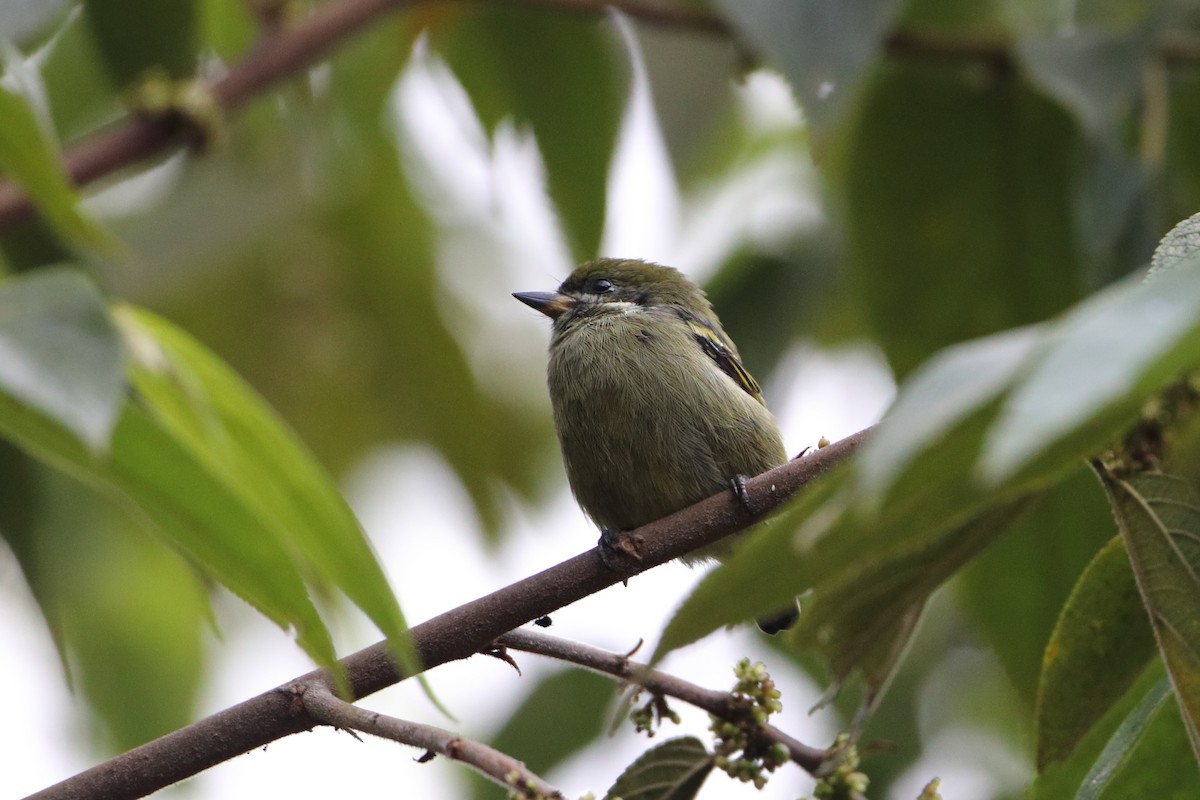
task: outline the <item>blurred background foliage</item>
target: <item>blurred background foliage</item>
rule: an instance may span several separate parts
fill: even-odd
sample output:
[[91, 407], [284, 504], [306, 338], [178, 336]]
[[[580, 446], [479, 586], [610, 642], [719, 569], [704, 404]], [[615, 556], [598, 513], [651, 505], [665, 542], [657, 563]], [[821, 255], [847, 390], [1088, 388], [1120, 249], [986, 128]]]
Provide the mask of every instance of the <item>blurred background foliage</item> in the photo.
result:
[[[517, 313], [496, 314], [512, 290], [550, 288], [575, 261], [603, 253], [613, 198], [609, 178], [632, 91], [645, 86], [679, 203], [676, 218], [663, 220], [682, 268], [702, 278], [753, 372], [769, 379], [798, 343], [870, 342], [900, 380], [947, 345], [1046, 319], [1146, 264], [1159, 236], [1200, 206], [1200, 4], [1178, 0], [1046, 3], [1023, 0], [763, 0], [665, 1], [629, 6], [632, 52], [601, 3], [404, 3], [340, 45], [328, 60], [257, 96], [198, 147], [167, 150], [84, 189], [82, 222], [52, 209], [63, 202], [7, 149], [0, 168], [40, 198], [42, 214], [6, 220], [0, 233], [3, 268], [15, 275], [66, 261], [82, 264], [110, 296], [160, 312], [212, 349], [264, 396], [336, 477], [386, 443], [420, 443], [441, 454], [470, 496], [485, 548], [504, 539], [507, 503], [543, 504], [562, 484], [543, 387], [513, 380], [509, 326]], [[111, 750], [124, 749], [190, 721], [203, 672], [208, 585], [183, 559], [152, 542], [141, 519], [5, 444], [0, 452], [0, 527]], [[866, 737], [897, 743], [868, 764], [879, 797], [950, 721], [936, 718], [918, 730], [920, 690], [961, 640], [989, 646], [1012, 691], [1002, 698], [979, 698], [961, 714], [1032, 760], [1031, 729], [1045, 645], [1076, 578], [1114, 531], [1101, 487], [1082, 470], [1060, 484], [1005, 538], [970, 564], [940, 598]], [[63, 0], [0, 5], [6, 93], [25, 105], [0, 121], [0, 130], [31, 112], [45, 141], [66, 146], [123, 117], [153, 81], [214, 77], [310, 12], [308, 3], [265, 0]], [[564, 759], [599, 731], [601, 682], [554, 675], [500, 734], [517, 749], [532, 748], [568, 696], [580, 735], [539, 761]], [[457, 184], [450, 149], [436, 147], [439, 136], [468, 143]], [[541, 162], [518, 176], [511, 164], [533, 141]], [[115, 254], [88, 237], [96, 222], [122, 243]], [[544, 276], [542, 286], [510, 285], [515, 274]], [[440, 117], [430, 112], [429, 92], [442, 92]], [[536, 212], [539, 201], [553, 210], [549, 230]], [[811, 656], [780, 650], [813, 671]], [[515, 211], [512, 196], [541, 198]]]

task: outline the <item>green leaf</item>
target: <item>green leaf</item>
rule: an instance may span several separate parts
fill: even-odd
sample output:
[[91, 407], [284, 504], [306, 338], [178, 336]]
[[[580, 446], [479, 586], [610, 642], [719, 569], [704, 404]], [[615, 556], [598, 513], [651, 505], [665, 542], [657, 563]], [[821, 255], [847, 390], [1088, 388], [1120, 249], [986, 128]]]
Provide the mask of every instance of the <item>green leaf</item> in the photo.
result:
[[845, 679], [855, 668], [862, 669], [871, 689], [877, 692], [886, 685], [926, 599], [948, 578], [1001, 535], [1026, 511], [1032, 498], [1022, 497], [990, 508], [964, 524], [920, 529], [905, 538], [886, 527], [866, 526], [876, 532], [865, 536], [856, 523], [831, 532], [830, 536], [861, 541], [857, 557], [846, 558], [844, 548], [832, 548], [824, 554], [819, 547], [804, 557], [814, 577], [812, 596], [803, 602], [800, 622], [789, 635], [808, 646], [818, 647], [829, 659], [836, 679]]
[[[540, 681], [516, 710], [509, 716], [502, 729], [489, 739], [489, 744], [498, 750], [520, 759], [536, 774], [544, 774], [582, 749], [603, 732], [606, 711], [614, 699], [615, 689], [611, 679], [580, 669], [566, 669], [548, 676]], [[495, 797], [495, 785], [481, 777], [472, 780], [473, 796], [482, 799]], [[554, 736], [546, 736], [547, 730], [554, 730]]]
[[124, 394], [123, 351], [100, 291], [89, 279], [77, 271], [60, 267], [0, 282], [0, 391], [62, 425], [94, 452], [106, 450]]
[[1089, 468], [1081, 463], [1066, 479], [1044, 491], [1028, 514], [1016, 522], [1010, 532], [993, 544], [962, 572], [954, 587], [965, 610], [978, 625], [979, 632], [996, 655], [1023, 703], [1015, 711], [1028, 716], [1035, 708], [1048, 640], [1079, 576], [1114, 533], [1111, 514], [1103, 491]]
[[[670, 651], [694, 642], [723, 626], [736, 624], [760, 615], [773, 613], [793, 602], [796, 595], [804, 591], [811, 576], [794, 544], [799, 527], [802, 534], [815, 535], [821, 523], [832, 524], [841, 510], [836, 497], [837, 488], [845, 484], [848, 473], [843, 470], [825, 476], [813, 486], [808, 487], [786, 511], [770, 519], [759, 528], [748, 533], [731, 558], [703, 578], [684, 601], [668, 623], [651, 660], [657, 662]], [[813, 520], [807, 529], [801, 527], [807, 520]]]
[[935, 59], [897, 58], [880, 65], [867, 87], [852, 125], [832, 145], [826, 173], [836, 179], [851, 281], [864, 300], [870, 326], [897, 374], [903, 377], [939, 349], [958, 342], [1041, 321], [1071, 305], [1079, 296], [1073, 189], [1078, 131], [1066, 113], [1011, 75], [949, 67]]
[[1190, 258], [1200, 250], [1200, 214], [1194, 214], [1175, 225], [1160, 241], [1153, 254], [1147, 280], [1155, 279], [1165, 273], [1179, 269], [1189, 269]]
[[133, 352], [132, 381], [158, 426], [187, 452], [196, 465], [219, 484], [221, 491], [253, 518], [314, 586], [335, 585], [368, 615], [404, 657], [412, 659], [404, 637], [406, 625], [382, 569], [347, 503], [313, 458], [246, 384], [202, 346], [162, 318], [125, 306], [117, 317]]
[[666, 741], [646, 752], [625, 770], [605, 795], [605, 800], [689, 800], [696, 796], [714, 765], [713, 757], [696, 737], [681, 737]]
[[1098, 468], [1125, 543], [1144, 604], [1149, 612], [1158, 646], [1172, 682], [1194, 753], [1200, 760], [1200, 498], [1191, 486], [1172, 476], [1154, 473], [1137, 474], [1124, 481], [1102, 468]]
[[1093, 559], [1075, 585], [1046, 647], [1037, 703], [1037, 761], [1040, 772], [1050, 763], [1066, 759], [1085, 735], [1130, 688], [1155, 654], [1153, 637], [1121, 537], [1114, 537]]
[[874, 503], [881, 502], [889, 487], [905, 467], [969, 416], [988, 405], [1009, 388], [1020, 369], [1037, 347], [1044, 332], [1042, 327], [1027, 327], [1004, 332], [946, 348], [916, 370], [905, 383], [887, 416], [865, 445], [862, 457], [856, 461], [862, 487]]
[[34, 204], [59, 234], [70, 241], [109, 254], [119, 251], [119, 244], [105, 229], [83, 213], [79, 206], [78, 197], [61, 166], [57, 149], [43, 130], [28, 102], [22, 97], [0, 84], [0, 171], [21, 186]]
[[1146, 284], [1129, 280], [1099, 292], [1067, 313], [1049, 330], [1037, 362], [1030, 366], [1028, 375], [1011, 391], [989, 431], [978, 469], [980, 479], [993, 487], [1013, 478], [1018, 472], [1044, 472], [1072, 462], [1106, 445], [1126, 424], [1146, 397], [1200, 362], [1200, 257], [1193, 256], [1185, 266]]
[[1151, 721], [1160, 713], [1169, 701], [1171, 684], [1164, 678], [1157, 683], [1123, 721], [1105, 747], [1092, 769], [1087, 775], [1075, 796], [1075, 800], [1099, 800], [1112, 777], [1128, 758]]
[[504, 118], [514, 118], [518, 125], [531, 125], [545, 164], [550, 194], [556, 205], [576, 259], [596, 256], [604, 221], [608, 168], [624, 108], [621, 101], [627, 71], [605, 25], [593, 17], [562, 14], [510, 4], [485, 4], [468, 9], [433, 30], [432, 46], [444, 56], [470, 96], [480, 118], [491, 132]]
[[750, 3], [733, 0], [720, 0], [718, 5], [747, 39], [755, 44], [788, 78], [797, 93], [806, 116], [818, 136], [829, 132], [857, 99], [860, 82], [880, 51], [891, 22], [904, 4], [895, 0], [811, 0], [802, 4], [785, 0], [760, 0]]
[[195, 0], [172, 0], [168, 3], [157, 0], [95, 0], [84, 4], [86, 20], [93, 31], [109, 73], [118, 87], [122, 88], [143, 76], [150, 69], [160, 70], [173, 78], [191, 77], [196, 65], [196, 33], [199, 3]]

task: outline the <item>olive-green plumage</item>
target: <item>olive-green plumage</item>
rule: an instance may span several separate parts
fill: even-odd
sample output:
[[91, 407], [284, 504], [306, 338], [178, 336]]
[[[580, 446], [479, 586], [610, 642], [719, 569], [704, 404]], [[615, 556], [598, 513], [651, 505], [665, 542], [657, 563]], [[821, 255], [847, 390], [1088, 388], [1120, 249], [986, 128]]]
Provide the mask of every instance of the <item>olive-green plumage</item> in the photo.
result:
[[[682, 274], [671, 268], [642, 261], [603, 259], [584, 263], [563, 282], [556, 293], [522, 293], [514, 296], [554, 319], [549, 359], [548, 382], [555, 423], [571, 488], [582, 508], [600, 527], [614, 531], [633, 529], [729, 488], [734, 477], [755, 475], [785, 462], [786, 456], [776, 421], [764, 405], [758, 385], [741, 364], [735, 345], [725, 334], [705, 294]], [[692, 561], [728, 552], [728, 546], [688, 557]]]

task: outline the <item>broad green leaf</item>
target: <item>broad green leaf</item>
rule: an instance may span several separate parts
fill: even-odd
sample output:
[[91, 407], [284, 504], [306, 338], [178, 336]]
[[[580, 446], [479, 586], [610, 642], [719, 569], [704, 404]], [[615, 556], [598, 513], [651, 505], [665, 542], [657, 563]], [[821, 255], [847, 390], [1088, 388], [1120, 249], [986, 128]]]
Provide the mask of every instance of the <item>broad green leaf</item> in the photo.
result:
[[996, 655], [1021, 701], [1020, 714], [1029, 715], [1035, 708], [1046, 648], [1062, 609], [1084, 569], [1114, 533], [1111, 514], [1104, 493], [1090, 470], [1082, 463], [1067, 478], [1043, 492], [1030, 511], [1015, 523], [1011, 530], [963, 570], [954, 587], [965, 611], [977, 624], [980, 635]]
[[196, 341], [162, 318], [125, 306], [117, 317], [133, 353], [132, 383], [159, 426], [261, 526], [314, 586], [335, 585], [357, 604], [406, 658], [410, 652], [402, 647], [406, 625], [382, 569], [351, 510], [321, 467], [246, 384]]
[[549, 191], [558, 210], [574, 254], [580, 260], [597, 255], [604, 218], [608, 168], [622, 114], [621, 98], [627, 70], [604, 20], [593, 17], [569, 15], [511, 4], [482, 4], [443, 21], [431, 31], [433, 48], [444, 56], [470, 96], [478, 114], [490, 132], [505, 117], [532, 128], [544, 160]]
[[1160, 702], [1138, 731], [1136, 722], [1129, 726], [1130, 742], [1116, 734], [1082, 783], [1077, 797], [1094, 798], [1101, 800], [1144, 800], [1149, 797], [1164, 800], [1190, 800], [1200, 796], [1200, 773], [1181, 720], [1179, 706], [1169, 700], [1169, 690], [1166, 698]]
[[1132, 711], [1164, 676], [1161, 662], [1155, 660], [1136, 682], [1118, 701], [1114, 703], [1083, 737], [1065, 760], [1047, 764], [1040, 771], [1028, 792], [1028, 800], [1058, 800], [1073, 797], [1082, 784], [1085, 777], [1093, 768], [1110, 739]]
[[[947, 578], [1008, 530], [1030, 504], [1027, 497], [996, 505], [964, 524], [923, 530], [906, 538], [889, 536], [887, 527], [862, 548], [856, 558], [825, 561], [818, 547], [804, 558], [814, 577], [812, 596], [803, 602], [800, 621], [790, 634], [796, 640], [819, 648], [828, 657], [836, 679], [843, 679], [856, 669], [862, 669], [871, 689], [879, 692], [887, 683], [924, 602]], [[853, 529], [834, 530], [829, 536], [844, 536]]]
[[[502, 729], [489, 739], [490, 745], [521, 760], [534, 773], [543, 775], [585, 747], [603, 732], [605, 715], [615, 696], [615, 685], [612, 679], [579, 669], [567, 669], [548, 676], [539, 682], [515, 711], [510, 714]], [[482, 800], [495, 797], [495, 784], [472, 775], [473, 796]], [[547, 737], [548, 729], [556, 732]]]
[[72, 682], [80, 689], [101, 723], [106, 750], [122, 752], [192, 722], [207, 663], [205, 655], [211, 617], [208, 584], [190, 564], [147, 532], [148, 526], [128, 502], [115, 503], [46, 467], [36, 470], [36, 575], [48, 592], [46, 613], [62, 631]]
[[897, 375], [904, 377], [942, 347], [1043, 320], [1071, 305], [1080, 295], [1074, 235], [1073, 179], [1077, 165], [1077, 130], [1065, 112], [1016, 79], [981, 69], [949, 68], [938, 60], [898, 57], [881, 64], [863, 92], [861, 109], [831, 147], [825, 175], [833, 178], [852, 282], [865, 304], [869, 324]]
[[758, 529], [749, 532], [732, 557], [703, 578], [671, 618], [651, 659], [656, 663], [668, 652], [696, 641], [724, 626], [736, 624], [761, 615], [774, 613], [794, 602], [795, 596], [806, 590], [810, 576], [794, 543], [799, 526], [801, 536], [819, 536], [842, 512], [836, 493], [839, 486], [844, 485], [847, 473], [843, 471], [827, 475], [814, 485], [807, 488], [788, 510], [770, 519]]
[[760, 0], [750, 3], [733, 0], [720, 0], [718, 5], [747, 39], [755, 44], [787, 77], [796, 91], [806, 116], [818, 136], [828, 133], [851, 107], [858, 96], [861, 81], [867, 70], [882, 49], [884, 37], [892, 20], [904, 4], [895, 0], [811, 0], [802, 4], [785, 0]]
[[48, 100], [53, 127], [62, 141], [73, 141], [123, 113], [123, 104], [108, 79], [90, 27], [80, 7], [63, 21], [53, 37], [36, 55]]
[[1123, 480], [1102, 468], [1098, 468], [1121, 532], [1145, 606], [1149, 612], [1157, 642], [1180, 707], [1183, 721], [1196, 756], [1200, 760], [1200, 498], [1191, 486], [1172, 476], [1155, 473], [1141, 473]]
[[905, 383], [887, 416], [866, 444], [856, 465], [863, 490], [876, 502], [881, 501], [893, 481], [906, 466], [968, 416], [990, 404], [1012, 384], [1022, 366], [1036, 349], [1044, 332], [1043, 327], [1026, 327], [1005, 332], [946, 348], [917, 369]]
[[1153, 637], [1122, 540], [1117, 535], [1093, 559], [1074, 587], [1046, 647], [1037, 703], [1037, 762], [1041, 771], [1050, 763], [1066, 759], [1085, 735], [1129, 689], [1154, 656]]
[[1108, 783], [1129, 757], [1149, 725], [1167, 705], [1171, 694], [1169, 681], [1164, 678], [1157, 683], [1123, 721], [1107, 744], [1075, 795], [1075, 800], [1100, 800]]
[[1100, 292], [1080, 304], [1055, 323], [1028, 375], [1010, 392], [989, 432], [977, 473], [987, 485], [996, 486], [1023, 472], [1044, 471], [1072, 462], [1104, 446], [1129, 423], [1134, 412], [1151, 393], [1200, 363], [1200, 257], [1193, 256], [1186, 265], [1147, 284], [1131, 279]]
[[106, 253], [118, 252], [119, 245], [107, 231], [80, 210], [77, 196], [61, 166], [57, 149], [45, 134], [28, 102], [0, 83], [0, 172], [20, 185], [37, 208], [61, 236], [70, 241]]
[[605, 795], [605, 800], [690, 800], [696, 796], [714, 765], [713, 757], [696, 737], [681, 737], [666, 741], [646, 752], [625, 770]]
[[123, 351], [101, 293], [80, 271], [58, 268], [0, 281], [0, 391], [62, 425], [94, 452], [106, 450], [125, 393]]
[[322, 666], [332, 666], [336, 659], [331, 640], [287, 551], [277, 542], [272, 533], [217, 477], [211, 474], [138, 403], [126, 403], [113, 435], [110, 455], [100, 460], [91, 454], [62, 426], [0, 394], [0, 434], [34, 456], [80, 480], [134, 504], [153, 524], [156, 532], [217, 580], [280, 626], [294, 629], [300, 645]]
[[172, 78], [190, 78], [196, 66], [196, 32], [200, 4], [195, 0], [91, 0], [84, 4], [86, 20], [92, 29], [110, 75], [117, 86], [122, 88], [140, 78], [149, 70], [157, 70]]

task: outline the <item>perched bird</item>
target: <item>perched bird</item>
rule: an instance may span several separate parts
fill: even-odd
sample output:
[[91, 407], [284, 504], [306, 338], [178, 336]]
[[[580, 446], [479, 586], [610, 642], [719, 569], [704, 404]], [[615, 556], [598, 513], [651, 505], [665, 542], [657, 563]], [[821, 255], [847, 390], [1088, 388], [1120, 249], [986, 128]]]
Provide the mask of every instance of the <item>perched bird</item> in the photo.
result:
[[[549, 352], [548, 383], [557, 433], [571, 489], [583, 510], [603, 531], [602, 542], [732, 487], [745, 501], [745, 479], [787, 461], [777, 422], [765, 406], [758, 384], [745, 368], [703, 291], [676, 269], [638, 260], [598, 259], [579, 266], [554, 292], [518, 292], [512, 296], [554, 320]], [[689, 563], [729, 554], [731, 546], [725, 542], [683, 558]], [[794, 608], [759, 626], [781, 629], [795, 619]]]

